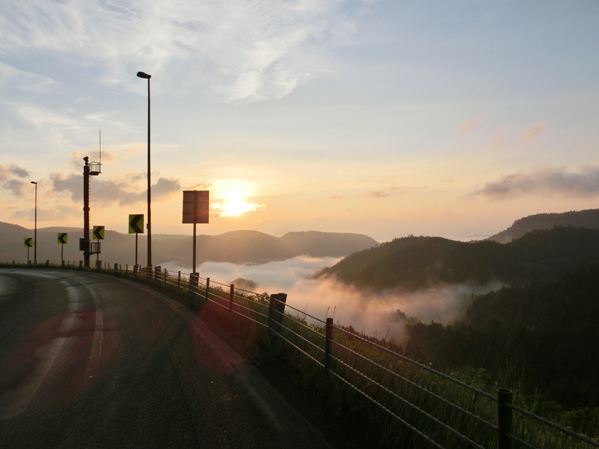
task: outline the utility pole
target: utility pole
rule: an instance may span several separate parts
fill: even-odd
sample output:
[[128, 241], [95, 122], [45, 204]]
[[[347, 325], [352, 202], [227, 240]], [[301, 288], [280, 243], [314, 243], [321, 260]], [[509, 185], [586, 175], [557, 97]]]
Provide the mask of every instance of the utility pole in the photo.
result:
[[151, 119], [150, 104], [151, 106], [150, 97], [150, 83], [151, 75], [141, 71], [137, 73], [137, 77], [144, 79], [147, 79], [148, 91], [148, 101], [147, 114], [148, 118], [147, 123], [148, 123], [147, 130], [147, 204], [147, 229], [148, 233], [147, 240], [147, 267], [151, 272], [152, 264], [152, 250], [151, 239], [152, 235], [151, 230], [151, 138]]
[[81, 242], [80, 247], [84, 254], [84, 267], [90, 267], [90, 228], [89, 215], [90, 211], [89, 200], [90, 171], [89, 162], [89, 157], [82, 158], [85, 162], [83, 176], [83, 181], [84, 205], [83, 209], [84, 213], [84, 236]]
[[82, 158], [85, 162], [83, 174], [83, 187], [84, 205], [83, 209], [84, 213], [84, 235], [82, 239], [80, 239], [80, 249], [84, 254], [84, 267], [90, 267], [90, 254], [100, 253], [100, 242], [94, 244], [94, 250], [92, 247], [92, 243], [90, 237], [90, 221], [89, 217], [90, 211], [90, 200], [89, 196], [90, 182], [90, 176], [98, 176], [101, 172], [101, 162], [95, 162], [89, 163], [89, 157]]
[[37, 191], [38, 183], [34, 181], [30, 181], [32, 182], [30, 183], [35, 185], [35, 203], [34, 234], [34, 266], [37, 265]]

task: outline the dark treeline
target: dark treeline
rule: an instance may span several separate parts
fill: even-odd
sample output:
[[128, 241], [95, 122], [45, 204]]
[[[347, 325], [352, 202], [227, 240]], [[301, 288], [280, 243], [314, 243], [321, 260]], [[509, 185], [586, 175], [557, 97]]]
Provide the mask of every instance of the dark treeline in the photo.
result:
[[549, 280], [556, 279], [592, 262], [599, 263], [599, 230], [569, 227], [560, 227], [549, 230], [538, 230], [505, 244], [490, 241], [460, 242], [437, 237], [405, 237], [350, 255], [332, 267], [321, 271], [320, 276], [331, 275], [344, 282], [358, 287], [376, 290], [394, 289], [413, 291], [445, 284], [469, 283], [482, 285], [496, 281], [509, 285], [521, 285], [536, 280]]
[[536, 230], [508, 243], [502, 244], [490, 241], [472, 242], [458, 242], [436, 237], [405, 237], [352, 255], [322, 273], [359, 287], [375, 290], [391, 289], [412, 291], [441, 285], [456, 284], [485, 285], [494, 281], [506, 286], [501, 290], [473, 297], [464, 315], [450, 326], [412, 322], [408, 324], [402, 346], [409, 356], [426, 363], [431, 362], [445, 370], [458, 371], [482, 369], [500, 385], [520, 390], [521, 386], [529, 393], [540, 393], [564, 405], [573, 406], [599, 406], [599, 389], [596, 384], [599, 362], [596, 356], [599, 340], [599, 230], [569, 227], [560, 227], [547, 230]]
[[599, 265], [593, 264], [577, 270], [556, 281], [536, 281], [524, 286], [508, 288], [476, 297], [459, 323], [445, 327], [437, 323], [407, 325], [404, 346], [409, 355], [427, 363], [431, 362], [448, 370], [460, 370], [466, 368], [483, 368], [505, 386], [516, 387], [515, 383], [522, 383], [528, 393], [540, 393], [566, 406], [599, 406], [599, 390], [597, 386], [599, 335]]

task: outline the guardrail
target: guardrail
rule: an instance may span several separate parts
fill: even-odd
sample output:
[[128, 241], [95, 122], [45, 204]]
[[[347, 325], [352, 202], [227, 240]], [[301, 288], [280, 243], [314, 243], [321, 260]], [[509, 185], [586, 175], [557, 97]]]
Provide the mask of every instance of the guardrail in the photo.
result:
[[471, 447], [481, 449], [493, 448], [506, 449], [521, 447], [530, 449], [561, 448], [565, 449], [599, 447], [598, 441], [559, 425], [513, 404], [511, 390], [500, 388], [491, 394], [407, 357], [397, 349], [334, 323], [332, 317], [324, 320], [286, 304], [286, 295], [282, 293], [271, 295], [261, 294], [200, 277], [198, 273], [170, 273], [158, 266], [151, 270], [141, 267], [104, 264], [96, 268], [120, 273], [124, 272], [187, 291], [226, 310], [268, 330], [271, 341], [280, 341], [297, 351], [310, 364], [345, 385], [372, 404], [385, 416], [412, 433], [402, 432], [401, 441], [412, 440], [404, 447], [433, 447], [442, 449]]

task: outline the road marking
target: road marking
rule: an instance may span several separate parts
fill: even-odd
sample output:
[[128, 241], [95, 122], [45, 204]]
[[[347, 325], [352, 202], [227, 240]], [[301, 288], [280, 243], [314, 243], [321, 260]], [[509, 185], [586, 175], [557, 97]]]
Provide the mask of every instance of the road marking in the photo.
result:
[[[10, 389], [0, 396], [0, 421], [13, 418], [27, 411], [31, 403], [36, 396], [42, 384], [54, 365], [67, 340], [73, 337], [54, 337], [34, 352], [32, 356], [37, 362], [33, 367], [29, 381], [23, 385]], [[101, 356], [103, 343], [103, 315], [100, 299], [95, 291], [87, 285], [80, 282], [76, 277], [72, 277], [60, 279], [58, 274], [53, 275], [33, 273], [28, 273], [29, 275], [58, 280], [65, 288], [68, 299], [66, 313], [59, 326], [58, 331], [67, 335], [71, 332], [78, 321], [77, 317], [80, 304], [82, 289], [86, 290], [93, 300], [95, 311], [94, 315], [95, 321], [93, 337], [85, 374], [87, 378], [95, 376], [98, 368]], [[78, 285], [73, 285], [74, 280]]]
[[[37, 394], [38, 390], [53, 366], [68, 337], [52, 338], [47, 344], [37, 349], [32, 355], [34, 359], [38, 360], [33, 369], [33, 374], [29, 382], [21, 386], [9, 390], [0, 397], [0, 420], [10, 419], [21, 414], [27, 410], [31, 402]], [[74, 322], [72, 319], [73, 315], [69, 315], [62, 320], [60, 327], [61, 330], [68, 333], [71, 329]], [[67, 295], [69, 299], [69, 304], [77, 302], [79, 297], [76, 289], [67, 286]]]
[[96, 375], [100, 362], [103, 343], [103, 326], [104, 328], [103, 312], [101, 308], [101, 304], [100, 299], [95, 291], [87, 285], [83, 284], [81, 285], [88, 291], [94, 302], [95, 316], [95, 322], [93, 338], [86, 372], [86, 377], [92, 377]]

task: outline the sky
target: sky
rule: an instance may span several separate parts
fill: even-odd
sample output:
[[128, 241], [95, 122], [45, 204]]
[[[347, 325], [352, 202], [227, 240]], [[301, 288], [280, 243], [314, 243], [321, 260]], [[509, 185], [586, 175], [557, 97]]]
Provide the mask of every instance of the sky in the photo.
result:
[[502, 1], [470, 0], [405, 2], [392, 0], [172, 0], [165, 2], [133, 0], [2, 0], [0, 8], [0, 221], [34, 227], [34, 180], [38, 183], [38, 227], [83, 225], [83, 157], [100, 162], [100, 131], [102, 174], [91, 178], [91, 223], [127, 233], [128, 214], [146, 214], [148, 81], [135, 76], [139, 70], [150, 74], [152, 217], [152, 234], [192, 234], [192, 225], [182, 223], [182, 190], [210, 190], [210, 224], [199, 224], [197, 233], [216, 234], [239, 229], [252, 229], [275, 235], [306, 230], [364, 233], [381, 242], [408, 235], [432, 235], [460, 239], [486, 237], [509, 227], [516, 219], [532, 214], [597, 208], [599, 204], [599, 57], [599, 4], [596, 0], [554, 1]]

